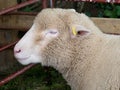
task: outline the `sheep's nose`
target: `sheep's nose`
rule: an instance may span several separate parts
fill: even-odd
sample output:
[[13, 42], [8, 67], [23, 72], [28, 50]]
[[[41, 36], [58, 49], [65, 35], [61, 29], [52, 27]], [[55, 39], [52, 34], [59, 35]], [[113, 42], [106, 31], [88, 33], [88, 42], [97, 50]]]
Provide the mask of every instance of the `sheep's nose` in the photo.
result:
[[21, 49], [15, 49], [14, 52], [16, 54], [20, 53], [21, 51]]

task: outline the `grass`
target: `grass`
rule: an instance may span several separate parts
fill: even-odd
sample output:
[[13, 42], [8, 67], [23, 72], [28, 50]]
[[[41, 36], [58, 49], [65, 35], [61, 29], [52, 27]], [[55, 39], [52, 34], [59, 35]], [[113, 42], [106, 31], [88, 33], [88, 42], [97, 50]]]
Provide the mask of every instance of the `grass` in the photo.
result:
[[4, 85], [1, 88], [0, 86], [0, 90], [71, 90], [69, 86], [67, 85], [66, 81], [62, 78], [61, 74], [57, 72], [57, 71], [52, 68], [48, 67], [50, 68], [46, 67], [41, 67], [41, 65], [37, 65], [35, 66], [23, 74], [12, 80], [8, 83]]

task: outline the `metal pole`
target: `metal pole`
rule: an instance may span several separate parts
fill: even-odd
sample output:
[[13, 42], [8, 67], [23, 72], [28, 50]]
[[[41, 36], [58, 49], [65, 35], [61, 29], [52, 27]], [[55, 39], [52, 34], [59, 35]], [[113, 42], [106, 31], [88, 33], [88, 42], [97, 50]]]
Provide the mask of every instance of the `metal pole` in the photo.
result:
[[47, 0], [42, 0], [42, 8], [47, 8]]
[[19, 11], [15, 12], [11, 12], [6, 15], [24, 15], [35, 16], [39, 13], [37, 12], [24, 12]]
[[18, 71], [13, 74], [12, 74], [4, 79], [0, 81], [0, 86], [1, 86], [5, 84], [19, 75], [20, 75], [32, 67], [36, 65], [35, 64], [31, 64], [27, 66]]
[[29, 27], [23, 27], [25, 28], [17, 27], [7, 27], [3, 26], [5, 27], [1, 26], [0, 25], [0, 30], [16, 30], [23, 31], [27, 31], [31, 28]]
[[37, 2], [40, 0], [30, 0], [25, 2], [24, 2], [20, 4], [10, 7], [6, 9], [3, 9], [1, 12], [0, 10], [0, 15], [2, 15], [15, 10], [23, 7]]
[[[20, 75], [35, 65], [36, 64], [31, 64], [27, 66], [13, 74], [12, 74], [1, 81], [0, 82], [0, 86], [4, 85], [5, 84], [19, 75]], [[24, 6], [32, 4], [38, 1], [39, 0], [30, 0], [28, 1], [15, 6], [11, 7], [8, 8], [1, 11], [0, 10], [0, 15], [7, 13], [20, 8], [24, 7]], [[0, 52], [16, 44], [18, 41], [16, 41], [12, 43], [2, 47], [1, 49], [0, 47]]]
[[54, 0], [50, 0], [50, 8], [54, 8]]
[[16, 41], [12, 43], [2, 47], [1, 49], [0, 47], [0, 52], [16, 44], [18, 41]]

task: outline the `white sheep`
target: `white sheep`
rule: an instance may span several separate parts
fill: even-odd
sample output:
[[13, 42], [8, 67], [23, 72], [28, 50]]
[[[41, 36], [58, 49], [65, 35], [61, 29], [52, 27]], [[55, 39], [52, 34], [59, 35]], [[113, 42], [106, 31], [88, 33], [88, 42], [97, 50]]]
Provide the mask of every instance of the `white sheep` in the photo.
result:
[[72, 90], [120, 90], [120, 40], [120, 36], [112, 35], [108, 35], [101, 32], [95, 25], [86, 15], [82, 14], [80, 14], [71, 9], [43, 9], [37, 16], [34, 21], [34, 23], [30, 30], [26, 33], [23, 37], [16, 45], [14, 49], [15, 56], [20, 63], [24, 65], [32, 63], [40, 63], [43, 65], [47, 66], [51, 66], [58, 70], [60, 72], [71, 87]]

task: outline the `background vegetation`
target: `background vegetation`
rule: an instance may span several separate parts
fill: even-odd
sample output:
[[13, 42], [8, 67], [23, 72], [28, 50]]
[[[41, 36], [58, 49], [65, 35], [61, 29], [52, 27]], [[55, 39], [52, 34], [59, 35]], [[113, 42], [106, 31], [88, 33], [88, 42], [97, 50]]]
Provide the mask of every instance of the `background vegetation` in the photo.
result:
[[[72, 8], [76, 9], [77, 12], [81, 12], [85, 13], [89, 16], [101, 17], [114, 18], [119, 18], [120, 16], [120, 5], [118, 4], [102, 3], [97, 3], [81, 2], [70, 2], [70, 1], [68, 2], [64, 0], [55, 0], [55, 8]], [[24, 7], [25, 8], [20, 9], [20, 11], [31, 12], [38, 12], [43, 8], [41, 7], [42, 3], [40, 2], [38, 2], [38, 3]], [[20, 3], [28, 0], [17, 0], [19, 4]], [[48, 7], [50, 7], [49, 2], [48, 3]]]
[[[71, 90], [69, 86], [68, 86], [66, 82], [62, 77], [60, 73], [59, 73], [54, 69], [50, 67], [43, 67], [39, 64], [40, 65], [37, 65], [25, 73], [20, 76], [19, 76], [8, 83], [1, 87], [0, 86], [0, 90]], [[76, 11], [81, 13], [82, 12], [88, 15], [89, 16], [94, 17], [98, 17], [115, 18], [119, 18], [120, 16], [120, 6], [117, 4], [109, 4], [97, 3], [79, 2], [66, 2], [63, 0], [55, 0], [55, 7], [58, 8], [72, 8], [76, 9]], [[41, 4], [41, 0], [39, 3], [33, 4], [20, 9], [19, 10], [19, 11], [32, 12], [40, 12], [38, 11], [42, 10]], [[13, 71], [2, 75], [3, 76], [2, 78], [6, 77], [7, 76], [11, 73], [13, 73]], [[19, 4], [20, 3], [28, 0], [17, 0]], [[19, 35], [19, 36], [23, 35], [24, 32], [20, 32]], [[19, 66], [20, 67], [15, 69], [17, 70], [23, 66], [19, 65]], [[48, 6], [50, 6], [49, 4], [48, 2]]]

